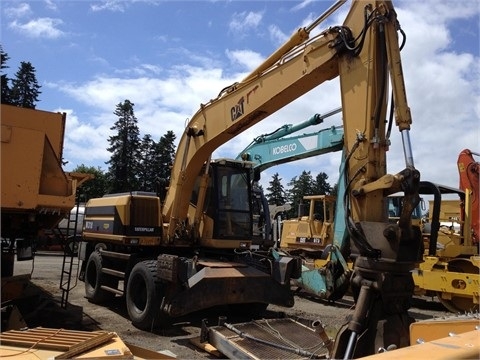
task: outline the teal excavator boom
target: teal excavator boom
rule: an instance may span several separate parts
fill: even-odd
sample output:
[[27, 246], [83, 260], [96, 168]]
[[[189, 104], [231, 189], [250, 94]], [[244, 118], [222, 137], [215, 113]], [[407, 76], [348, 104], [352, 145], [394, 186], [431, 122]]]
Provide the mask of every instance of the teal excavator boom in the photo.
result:
[[341, 112], [341, 108], [337, 108], [322, 115], [316, 114], [306, 121], [296, 125], [288, 124], [283, 126], [268, 134], [260, 135], [237, 156], [237, 160], [243, 160], [255, 162], [255, 169], [260, 172], [265, 170], [273, 166], [314, 156], [341, 150], [343, 145], [343, 127], [335, 126], [310, 133], [287, 137], [287, 136], [309, 127], [322, 123], [325, 118], [329, 117]]
[[[322, 114], [316, 114], [307, 120], [296, 125], [284, 125], [270, 133], [258, 136], [237, 156], [237, 160], [250, 161], [254, 163], [254, 171], [261, 172], [273, 166], [320, 155], [339, 151], [343, 148], [343, 126], [333, 126], [317, 131], [295, 135], [291, 135], [309, 127], [323, 123], [323, 120], [341, 112], [341, 107]], [[342, 298], [348, 288], [348, 282], [351, 271], [345, 259], [347, 254], [341, 254], [348, 246], [348, 237], [346, 237], [343, 204], [340, 200], [335, 206], [334, 236], [323, 253], [318, 266], [312, 265], [303, 265], [300, 278], [292, 279], [294, 283], [305, 291], [319, 298], [333, 301]], [[259, 231], [254, 231], [255, 241], [258, 246], [277, 246], [277, 237], [274, 230], [278, 228], [275, 220], [268, 222], [263, 219], [276, 218], [269, 216], [270, 210], [263, 192], [257, 187], [254, 191], [254, 201], [257, 201], [258, 218], [263, 220], [253, 222], [262, 224], [263, 229]], [[339, 194], [341, 199], [344, 189], [343, 180], [338, 185]], [[292, 250], [282, 248], [281, 251], [288, 251]], [[343, 162], [340, 171], [342, 171], [343, 166]]]

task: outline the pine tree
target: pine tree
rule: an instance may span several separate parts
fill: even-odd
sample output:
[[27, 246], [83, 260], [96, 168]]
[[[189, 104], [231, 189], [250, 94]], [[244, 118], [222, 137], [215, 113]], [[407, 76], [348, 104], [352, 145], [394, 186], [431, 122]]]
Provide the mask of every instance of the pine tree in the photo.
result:
[[26, 108], [35, 109], [39, 94], [41, 94], [40, 90], [41, 86], [38, 84], [35, 73], [35, 69], [30, 62], [21, 62], [19, 69], [15, 75], [15, 77], [12, 81], [11, 96], [11, 103], [16, 106]]
[[138, 190], [139, 181], [136, 174], [140, 166], [140, 156], [139, 152], [140, 144], [138, 122], [134, 114], [134, 104], [126, 99], [124, 102], [117, 105], [114, 113], [118, 118], [111, 130], [117, 130], [116, 135], [110, 136], [109, 141], [110, 147], [107, 149], [112, 155], [110, 160], [105, 163], [111, 165], [109, 166], [107, 178], [111, 187], [110, 192], [122, 192]]
[[289, 186], [288, 197], [288, 202], [292, 204], [292, 208], [289, 212], [289, 216], [294, 217], [301, 216], [298, 209], [301, 204], [303, 208], [303, 213], [308, 213], [308, 209], [309, 203], [304, 203], [303, 197], [307, 195], [314, 195], [314, 183], [313, 178], [310, 171], [303, 171], [299, 178], [295, 177], [286, 185]]
[[316, 177], [313, 186], [313, 192], [314, 194], [323, 195], [327, 195], [331, 194], [332, 190], [332, 189], [331, 185], [327, 182], [328, 176], [325, 172], [320, 172]]
[[155, 162], [154, 170], [156, 171], [157, 191], [164, 192], [170, 182], [171, 172], [175, 155], [175, 134], [170, 129], [166, 134], [161, 137], [157, 145], [156, 157]]
[[146, 134], [141, 141], [139, 152], [140, 154], [140, 165], [139, 170], [137, 174], [139, 182], [139, 189], [144, 191], [155, 192], [156, 190], [156, 171], [155, 162], [158, 155], [158, 145], [152, 138], [150, 134]]
[[286, 193], [278, 173], [276, 173], [272, 176], [272, 180], [269, 183], [269, 187], [267, 187], [268, 193], [265, 195], [270, 205], [284, 205], [286, 202]]
[[11, 91], [9, 85], [10, 80], [4, 72], [4, 69], [10, 68], [6, 64], [10, 58], [7, 53], [3, 51], [3, 48], [0, 44], [0, 62], [1, 84], [1, 103], [4, 104], [11, 104]]

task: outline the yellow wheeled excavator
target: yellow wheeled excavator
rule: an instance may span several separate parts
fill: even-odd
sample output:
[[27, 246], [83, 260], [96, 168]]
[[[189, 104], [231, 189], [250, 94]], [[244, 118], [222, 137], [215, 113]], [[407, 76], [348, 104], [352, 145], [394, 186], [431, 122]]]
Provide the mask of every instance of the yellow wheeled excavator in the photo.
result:
[[[291, 278], [299, 277], [300, 263], [297, 258], [272, 249], [266, 251], [252, 250], [251, 163], [224, 159], [213, 160], [211, 156], [216, 149], [258, 122], [267, 121], [272, 114], [326, 81], [339, 78], [344, 135], [345, 171], [345, 195], [342, 200], [355, 263], [350, 283], [356, 304], [352, 319], [337, 335], [332, 353], [333, 358], [355, 358], [377, 353], [379, 348], [404, 347], [409, 346], [409, 326], [413, 321], [408, 311], [414, 288], [411, 272], [422, 260], [423, 244], [420, 229], [411, 224], [411, 215], [419, 200], [420, 173], [415, 169], [410, 139], [411, 116], [407, 101], [400, 54], [402, 30], [391, 1], [354, 0], [343, 25], [331, 27], [310, 38], [310, 33], [345, 1], [339, 1], [309, 26], [302, 28], [244, 79], [221, 90], [218, 96], [204, 104], [191, 118], [179, 142], [166, 195], [158, 199], [150, 194], [134, 193], [111, 195], [86, 204], [82, 247], [79, 254], [86, 264], [83, 268], [87, 299], [99, 302], [108, 298], [108, 293], [125, 295], [130, 318], [139, 327], [150, 329], [168, 316], [173, 317], [221, 304], [242, 306], [249, 309], [270, 303], [293, 307], [293, 296], [287, 290]], [[387, 174], [386, 153], [390, 146], [389, 127], [395, 122], [402, 138], [405, 168], [394, 175]], [[398, 222], [393, 224], [388, 221], [387, 196], [399, 192], [403, 193], [403, 206]], [[389, 96], [388, 83], [393, 89], [390, 105], [392, 115], [386, 122]]]

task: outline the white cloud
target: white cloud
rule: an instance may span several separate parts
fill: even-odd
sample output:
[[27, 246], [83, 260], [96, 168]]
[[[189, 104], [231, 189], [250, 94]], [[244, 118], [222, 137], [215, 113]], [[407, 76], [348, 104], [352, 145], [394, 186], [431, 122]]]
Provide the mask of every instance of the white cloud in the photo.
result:
[[295, 5], [292, 9], [294, 11], [300, 10], [306, 7], [315, 1], [316, 0], [304, 0], [299, 3], [300, 4]]
[[54, 1], [50, 0], [44, 0], [45, 2], [46, 7], [51, 10], [56, 11], [58, 10], [57, 4]]
[[91, 10], [95, 12], [103, 11], [120, 12], [124, 12], [131, 4], [138, 3], [147, 3], [153, 5], [158, 5], [163, 1], [155, 0], [132, 0], [128, 1], [122, 0], [97, 0], [97, 3], [92, 4], [90, 7]]
[[232, 63], [236, 64], [240, 64], [246, 71], [250, 71], [254, 69], [264, 61], [263, 57], [259, 54], [250, 50], [226, 50], [226, 54]]
[[113, 0], [107, 0], [103, 1], [100, 1], [91, 5], [90, 9], [95, 12], [103, 11], [105, 10], [115, 12], [124, 12], [126, 7], [128, 3], [124, 2], [125, 1]]
[[271, 38], [273, 43], [278, 45], [282, 44], [288, 40], [289, 36], [283, 32], [282, 31], [277, 25], [270, 25], [268, 28], [270, 34], [270, 38]]
[[125, 69], [117, 70], [114, 72], [118, 74], [123, 74], [135, 77], [143, 77], [151, 75], [157, 76], [157, 75], [161, 74], [162, 70], [162, 67], [156, 65], [150, 64], [141, 64], [134, 67]]
[[[92, 160], [102, 159], [103, 161], [99, 166], [105, 169], [104, 162], [109, 159], [109, 154], [105, 150], [108, 146], [109, 129], [117, 119], [113, 114], [117, 104], [127, 99], [133, 102], [135, 114], [139, 122], [139, 128], [142, 134], [151, 134], [156, 141], [168, 131], [172, 130], [177, 136], [178, 141], [190, 117], [199, 109], [200, 104], [214, 98], [218, 95], [219, 90], [232, 83], [233, 79], [224, 78], [221, 69], [210, 69], [188, 66], [179, 66], [170, 70], [169, 78], [161, 79], [142, 77], [131, 79], [100, 77], [83, 84], [56, 84], [57, 88], [73, 97], [79, 102], [87, 104], [92, 112], [96, 114], [94, 120], [85, 125], [85, 120], [77, 123], [78, 118], [70, 119], [70, 115], [66, 116], [71, 125], [67, 130], [68, 142], [65, 152], [73, 155], [81, 161], [87, 161], [89, 156], [76, 152], [83, 146], [92, 150]], [[87, 142], [86, 146], [81, 144]], [[71, 165], [75, 166], [72, 160]]]
[[107, 140], [111, 132], [109, 129], [110, 125], [103, 125], [97, 126], [79, 119], [76, 113], [71, 109], [65, 109], [59, 108], [54, 111], [67, 113], [66, 129], [65, 134], [63, 160], [68, 162], [65, 166], [66, 171], [70, 171], [83, 163], [88, 166], [93, 163], [101, 164], [94, 167], [99, 166], [105, 170], [106, 166], [104, 165], [105, 159], [108, 159], [110, 155], [106, 149], [108, 144]]
[[[456, 159], [463, 146], [479, 152], [480, 94], [480, 63], [479, 54], [455, 52], [452, 46], [456, 29], [451, 25], [479, 14], [478, 3], [474, 1], [445, 3], [400, 1], [396, 8], [400, 22], [407, 35], [407, 43], [401, 55], [407, 96], [412, 113], [413, 122], [410, 134], [416, 166], [420, 171], [423, 179], [458, 186]], [[188, 119], [205, 103], [216, 97], [221, 89], [244, 77], [245, 73], [258, 66], [262, 60], [262, 55], [248, 48], [236, 49], [229, 44], [229, 49], [207, 54], [190, 51], [186, 43], [184, 48], [176, 49], [173, 58], [184, 59], [171, 68], [160, 67], [152, 61], [148, 62], [136, 58], [128, 76], [135, 76], [129, 79], [118, 76], [99, 76], [87, 82], [60, 86], [61, 90], [88, 107], [93, 116], [81, 120], [71, 131], [67, 152], [71, 158], [85, 155], [76, 153], [81, 147], [82, 138], [86, 137], [92, 153], [106, 161], [109, 155], [106, 151], [109, 127], [116, 121], [113, 111], [116, 105], [127, 98], [134, 103], [141, 133], [150, 133], [155, 140], [171, 129], [180, 138]], [[295, 124], [306, 120], [314, 114], [329, 111], [339, 106], [341, 99], [338, 81], [334, 80], [325, 83], [289, 104], [260, 123], [248, 129], [214, 152], [214, 157], [234, 157], [258, 135], [270, 132], [285, 124]], [[305, 169], [315, 175], [322, 171], [328, 173], [331, 185], [337, 180], [341, 153], [334, 153], [271, 168], [262, 177], [265, 189], [273, 173], [279, 172], [285, 183]], [[392, 145], [388, 153], [388, 171], [394, 174], [405, 167], [400, 135], [394, 125], [392, 132]], [[230, 29], [237, 31], [256, 29], [262, 20], [263, 13], [237, 13]], [[342, 23], [349, 8], [345, 7], [314, 31], [318, 31]], [[292, 29], [285, 32], [277, 25], [270, 25], [270, 37], [277, 44], [283, 43]], [[304, 132], [314, 131], [342, 123], [338, 116]], [[314, 17], [311, 13], [301, 23], [307, 26]], [[230, 61], [227, 66], [219, 62], [222, 54]]]
[[234, 13], [231, 20], [229, 24], [229, 30], [237, 35], [240, 35], [251, 29], [257, 28], [261, 21], [263, 16], [263, 12], [244, 12], [238, 13]]
[[6, 16], [10, 18], [19, 18], [31, 15], [32, 11], [30, 5], [27, 3], [19, 3], [14, 7], [15, 6], [8, 7], [3, 10]]
[[40, 18], [21, 23], [16, 20], [12, 21], [9, 25], [10, 28], [19, 32], [29, 37], [34, 38], [43, 38], [56, 39], [66, 34], [61, 30], [58, 27], [64, 23], [61, 19], [51, 18], [45, 17], [47, 18]]

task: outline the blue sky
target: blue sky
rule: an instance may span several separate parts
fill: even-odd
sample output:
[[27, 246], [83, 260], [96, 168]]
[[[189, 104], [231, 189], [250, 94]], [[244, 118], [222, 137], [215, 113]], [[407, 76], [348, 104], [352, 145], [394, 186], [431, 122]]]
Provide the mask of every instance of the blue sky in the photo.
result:
[[[220, 90], [244, 77], [282, 44], [298, 28], [308, 25], [331, 5], [334, 1], [114, 1], [1, 1], [1, 44], [10, 57], [7, 73], [12, 78], [22, 61], [29, 61], [36, 69], [37, 80], [42, 87], [37, 109], [67, 112], [64, 158], [69, 161], [64, 170], [69, 171], [81, 164], [107, 169], [109, 129], [117, 119], [113, 113], [117, 104], [127, 99], [133, 102], [141, 134], [150, 133], [156, 141], [171, 129], [179, 139], [189, 118], [197, 111], [200, 105], [217, 96]], [[480, 153], [480, 37], [480, 2], [476, 0], [456, 1], [408, 0], [394, 2], [400, 23], [408, 38], [402, 57], [407, 95], [413, 118], [411, 139], [415, 163], [423, 178], [452, 186], [459, 186], [456, 162], [459, 153], [464, 147]], [[234, 157], [258, 135], [271, 132], [282, 125], [303, 122], [316, 113], [324, 113], [341, 105], [338, 82], [332, 81], [313, 90], [221, 147], [214, 153], [214, 157]], [[262, 183], [266, 186], [277, 171], [285, 184], [306, 169], [314, 176], [322, 171], [328, 174], [331, 185], [338, 179], [339, 152], [270, 168], [262, 174]], [[395, 173], [404, 168], [404, 157], [398, 132], [394, 130], [391, 149], [388, 154], [388, 172]], [[350, 6], [348, 2], [317, 28], [315, 33], [343, 22]], [[335, 125], [341, 125], [341, 117], [335, 116], [303, 132], [311, 132]]]

